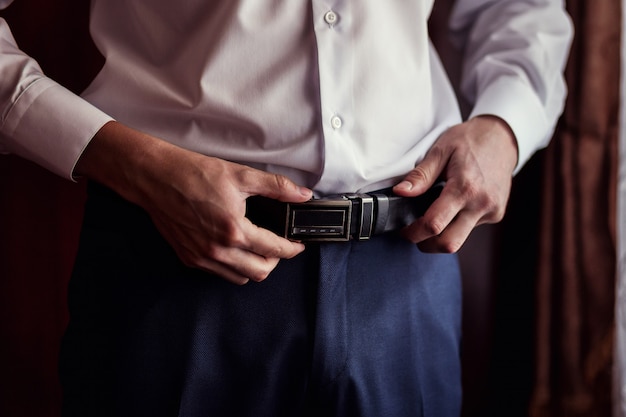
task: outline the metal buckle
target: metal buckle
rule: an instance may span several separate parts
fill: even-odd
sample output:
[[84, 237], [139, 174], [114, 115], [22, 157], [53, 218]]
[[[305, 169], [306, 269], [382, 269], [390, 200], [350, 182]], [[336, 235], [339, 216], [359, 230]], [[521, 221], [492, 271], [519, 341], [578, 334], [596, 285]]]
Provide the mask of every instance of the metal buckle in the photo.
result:
[[289, 203], [287, 207], [286, 220], [287, 218], [286, 231], [286, 237], [293, 240], [306, 241], [346, 241], [350, 239], [350, 234], [352, 211], [352, 204], [350, 200], [344, 199], [331, 200], [329, 199], [321, 199], [317, 200], [313, 200], [303, 203]]
[[348, 194], [344, 196], [352, 202], [356, 209], [356, 218], [352, 217], [356, 222], [357, 227], [354, 234], [354, 238], [360, 240], [368, 240], [371, 236], [373, 232], [373, 228], [375, 212], [375, 200], [374, 196], [367, 194]]
[[312, 242], [347, 241], [351, 239], [366, 240], [370, 238], [372, 232], [374, 215], [374, 198], [366, 194], [348, 194], [342, 196], [312, 200], [304, 203], [288, 203], [286, 217], [286, 238], [305, 242]]

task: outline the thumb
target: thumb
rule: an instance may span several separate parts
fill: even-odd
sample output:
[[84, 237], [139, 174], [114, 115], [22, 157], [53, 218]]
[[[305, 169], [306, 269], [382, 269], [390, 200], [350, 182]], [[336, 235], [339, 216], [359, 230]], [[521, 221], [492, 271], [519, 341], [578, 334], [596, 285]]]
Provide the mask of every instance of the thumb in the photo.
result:
[[313, 193], [309, 188], [298, 185], [285, 176], [276, 174], [259, 171], [260, 175], [248, 191], [250, 195], [259, 195], [286, 202], [302, 202], [307, 201], [312, 198]]
[[420, 195], [427, 191], [438, 179], [443, 169], [442, 158], [440, 152], [433, 151], [434, 148], [429, 151], [421, 162], [416, 165], [414, 169], [409, 172], [393, 189], [396, 194], [409, 197]]

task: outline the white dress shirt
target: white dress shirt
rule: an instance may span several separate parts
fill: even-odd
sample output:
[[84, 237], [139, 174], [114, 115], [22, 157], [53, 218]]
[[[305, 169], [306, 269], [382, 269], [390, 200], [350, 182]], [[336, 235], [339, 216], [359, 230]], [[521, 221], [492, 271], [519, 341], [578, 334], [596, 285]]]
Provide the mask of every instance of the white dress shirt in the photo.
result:
[[[106, 59], [104, 67], [80, 98], [45, 76], [37, 64], [18, 49], [5, 22], [0, 19], [0, 150], [25, 157], [64, 177], [71, 178], [74, 165], [94, 134], [108, 121], [113, 119], [191, 150], [283, 174], [321, 194], [372, 190], [389, 186], [410, 171], [444, 130], [462, 120], [453, 88], [429, 40], [427, 24], [433, 0], [382, 1], [378, 0], [272, 0], [211, 1], [203, 0], [92, 0], [91, 30], [94, 41]], [[472, 105], [471, 115], [492, 114], [506, 120], [515, 133], [519, 149], [518, 170], [534, 152], [548, 144], [566, 95], [562, 74], [572, 30], [561, 0], [458, 0], [450, 23], [463, 47], [462, 92]], [[0, 0], [0, 10], [12, 1]]]

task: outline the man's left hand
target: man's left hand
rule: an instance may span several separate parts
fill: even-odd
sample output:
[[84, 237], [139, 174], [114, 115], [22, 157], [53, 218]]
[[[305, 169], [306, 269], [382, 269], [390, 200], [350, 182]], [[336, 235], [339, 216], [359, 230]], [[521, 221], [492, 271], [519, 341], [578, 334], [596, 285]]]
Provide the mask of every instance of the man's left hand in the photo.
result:
[[458, 251], [476, 226], [487, 223], [496, 223], [503, 219], [511, 188], [513, 173], [517, 163], [517, 143], [512, 131], [506, 122], [496, 116], [479, 116], [450, 128], [440, 136], [421, 162], [393, 189], [396, 194], [408, 197], [420, 195], [439, 180], [445, 180], [446, 184], [440, 196], [422, 216], [402, 231], [404, 236], [413, 242], [424, 252], [435, 252], [452, 253]]

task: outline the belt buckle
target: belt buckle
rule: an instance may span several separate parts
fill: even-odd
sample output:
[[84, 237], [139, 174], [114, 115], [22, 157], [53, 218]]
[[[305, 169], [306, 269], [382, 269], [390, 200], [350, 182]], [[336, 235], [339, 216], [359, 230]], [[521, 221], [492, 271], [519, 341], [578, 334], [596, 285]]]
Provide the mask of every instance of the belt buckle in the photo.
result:
[[293, 240], [304, 241], [346, 241], [350, 239], [350, 234], [352, 210], [352, 204], [350, 200], [344, 199], [321, 199], [300, 203], [288, 203], [286, 216], [287, 218], [286, 237]]
[[306, 242], [316, 242], [347, 241], [352, 239], [365, 240], [369, 239], [372, 233], [373, 225], [374, 198], [366, 194], [347, 194], [342, 196], [311, 200], [304, 203], [288, 203], [286, 217], [286, 238]]

